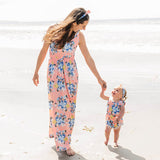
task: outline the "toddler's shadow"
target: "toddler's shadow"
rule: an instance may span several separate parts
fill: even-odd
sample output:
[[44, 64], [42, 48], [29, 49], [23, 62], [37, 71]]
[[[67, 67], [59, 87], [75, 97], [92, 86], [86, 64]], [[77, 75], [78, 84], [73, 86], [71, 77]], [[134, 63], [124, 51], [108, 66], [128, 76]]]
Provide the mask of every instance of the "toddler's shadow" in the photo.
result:
[[65, 151], [58, 151], [56, 150], [56, 146], [53, 146], [52, 149], [56, 152], [58, 156], [58, 160], [87, 160], [87, 159], [80, 155], [76, 153], [74, 156], [68, 156]]
[[132, 152], [131, 150], [124, 148], [120, 146], [118, 148], [114, 148], [110, 145], [108, 145], [108, 149], [112, 152], [116, 153], [117, 154], [116, 158], [119, 160], [123, 160], [124, 158], [128, 160], [145, 160], [145, 158], [140, 156], [133, 153]]

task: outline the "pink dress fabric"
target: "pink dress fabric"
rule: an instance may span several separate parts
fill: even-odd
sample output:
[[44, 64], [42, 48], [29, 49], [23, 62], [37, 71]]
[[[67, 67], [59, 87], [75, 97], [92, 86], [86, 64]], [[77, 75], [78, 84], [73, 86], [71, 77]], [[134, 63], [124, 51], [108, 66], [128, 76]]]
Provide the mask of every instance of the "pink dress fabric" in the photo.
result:
[[56, 146], [57, 151], [63, 151], [67, 150], [70, 146], [71, 140], [71, 136], [74, 125], [75, 117], [76, 101], [78, 82], [78, 73], [76, 64], [75, 59], [75, 53], [77, 46], [79, 42], [79, 31], [78, 31], [70, 42], [67, 42], [63, 48], [61, 49], [57, 49], [54, 42], [50, 44], [49, 50], [50, 56], [50, 58], [48, 63], [47, 76], [48, 95], [49, 105], [49, 136], [50, 138], [54, 138]]

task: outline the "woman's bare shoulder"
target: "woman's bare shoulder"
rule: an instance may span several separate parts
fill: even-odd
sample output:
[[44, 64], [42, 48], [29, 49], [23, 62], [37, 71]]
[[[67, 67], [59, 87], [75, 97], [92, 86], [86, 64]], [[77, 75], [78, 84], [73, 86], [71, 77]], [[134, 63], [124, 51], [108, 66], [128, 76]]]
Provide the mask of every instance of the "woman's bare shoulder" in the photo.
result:
[[84, 37], [84, 34], [80, 31], [79, 30], [79, 35], [80, 37]]
[[79, 45], [85, 45], [86, 41], [85, 43], [85, 36], [84, 35], [80, 30], [79, 35]]
[[79, 33], [79, 37], [80, 41], [84, 41], [85, 39], [84, 35], [80, 30]]

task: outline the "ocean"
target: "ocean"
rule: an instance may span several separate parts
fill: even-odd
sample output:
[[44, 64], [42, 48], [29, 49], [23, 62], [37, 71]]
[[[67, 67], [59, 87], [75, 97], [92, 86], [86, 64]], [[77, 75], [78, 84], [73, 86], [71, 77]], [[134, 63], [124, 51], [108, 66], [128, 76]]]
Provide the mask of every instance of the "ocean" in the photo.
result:
[[[144, 54], [152, 53], [159, 54], [160, 48], [159, 44], [160, 42], [160, 19], [129, 19], [120, 20], [94, 20], [89, 23], [85, 32], [83, 33], [87, 34], [87, 42], [90, 48], [94, 48], [95, 50], [99, 49], [106, 51], [113, 51], [124, 52], [128, 51], [137, 52]], [[17, 48], [17, 43], [19, 48], [37, 48], [41, 47], [41, 42], [47, 28], [57, 22], [54, 21], [52, 23], [51, 21], [45, 22], [47, 21], [41, 22], [29, 22], [7, 21], [0, 21], [0, 47]]]

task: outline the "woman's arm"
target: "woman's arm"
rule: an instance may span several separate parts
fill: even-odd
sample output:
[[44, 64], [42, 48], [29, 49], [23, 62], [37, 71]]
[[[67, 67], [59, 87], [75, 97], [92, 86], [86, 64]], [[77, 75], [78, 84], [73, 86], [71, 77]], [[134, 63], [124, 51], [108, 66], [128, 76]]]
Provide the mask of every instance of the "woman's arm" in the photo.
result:
[[36, 67], [34, 75], [32, 81], [33, 79], [33, 83], [37, 86], [39, 83], [39, 77], [38, 72], [40, 68], [40, 67], [44, 60], [46, 56], [47, 51], [49, 46], [49, 43], [44, 42], [43, 46], [39, 54]]
[[44, 42], [43, 46], [39, 54], [36, 67], [35, 72], [36, 73], [38, 73], [39, 70], [41, 65], [43, 62], [45, 58], [49, 47], [49, 43], [46, 43]]
[[[39, 54], [36, 67], [35, 72], [36, 73], [38, 73], [39, 70], [41, 65], [43, 62], [46, 56], [46, 54], [48, 50], [50, 44], [44, 41], [43, 47], [42, 48]], [[55, 25], [53, 25], [49, 27], [46, 33], [52, 29]]]
[[90, 54], [86, 45], [85, 39], [83, 34], [81, 31], [79, 34], [79, 46], [82, 53], [84, 57], [86, 62], [90, 69], [97, 79], [99, 83], [102, 87], [106, 87], [106, 82], [102, 79], [97, 70], [95, 63]]

